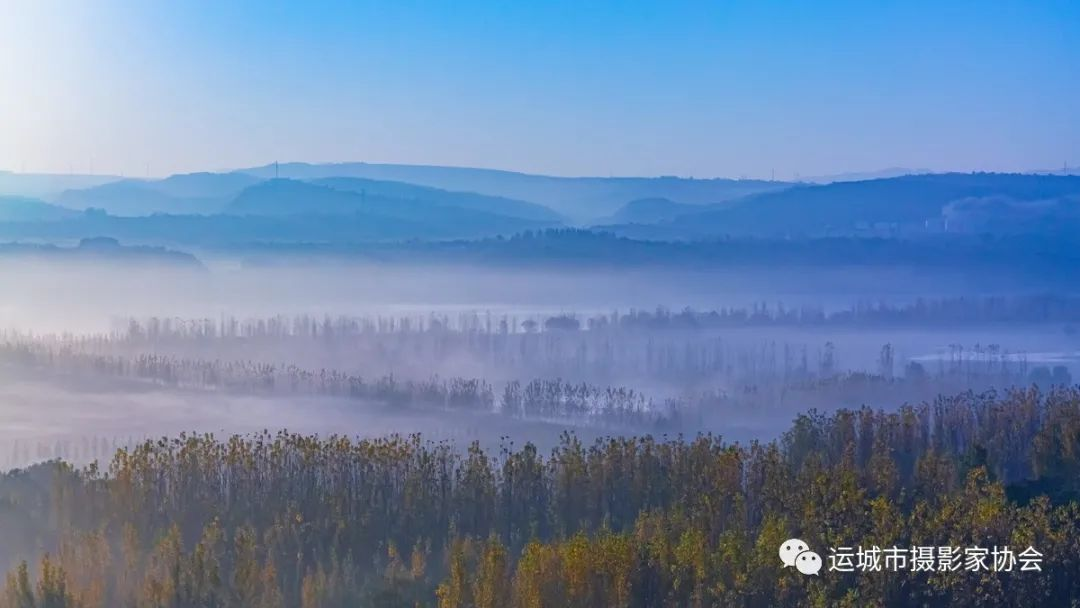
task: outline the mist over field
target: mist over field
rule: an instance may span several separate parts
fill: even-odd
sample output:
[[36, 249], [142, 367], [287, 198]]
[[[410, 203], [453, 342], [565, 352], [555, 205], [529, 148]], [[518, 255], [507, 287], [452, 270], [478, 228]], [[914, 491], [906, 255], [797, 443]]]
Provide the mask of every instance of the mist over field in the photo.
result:
[[[572, 260], [574, 243], [592, 238], [585, 231], [544, 234], [525, 259], [433, 255], [387, 257], [385, 251], [342, 251], [244, 244], [186, 253], [163, 244], [125, 245], [108, 237], [83, 238], [82, 243], [27, 246], [0, 258], [5, 281], [0, 312], [5, 349], [4, 456], [11, 467], [59, 457], [86, 461], [108, 455], [88, 450], [183, 432], [246, 433], [269, 429], [368, 436], [418, 432], [464, 445], [475, 439], [493, 447], [501, 436], [531, 441], [545, 448], [568, 428], [589, 437], [615, 431], [710, 433], [741, 441], [775, 439], [796, 415], [813, 407], [826, 412], [869, 404], [890, 409], [948, 392], [1066, 385], [1080, 369], [1080, 304], [1064, 266], [1038, 275], [1000, 264], [997, 273], [971, 272], [970, 265], [880, 261], [767, 263], [755, 259], [679, 261], [662, 249], [646, 262]], [[634, 391], [640, 423], [613, 419], [594, 398], [547, 395], [548, 403], [507, 416], [507, 386], [545, 382], [603, 392], [614, 388]], [[336, 388], [297, 389], [295, 376], [327, 373], [432, 385], [389, 397]], [[205, 371], [182, 378], [171, 367], [252, 366], [225, 374], [271, 377], [266, 381], [207, 379]], [[483, 382], [454, 398], [471, 405], [453, 406], [447, 382]], [[469, 249], [469, 242], [455, 242], [453, 250]]]

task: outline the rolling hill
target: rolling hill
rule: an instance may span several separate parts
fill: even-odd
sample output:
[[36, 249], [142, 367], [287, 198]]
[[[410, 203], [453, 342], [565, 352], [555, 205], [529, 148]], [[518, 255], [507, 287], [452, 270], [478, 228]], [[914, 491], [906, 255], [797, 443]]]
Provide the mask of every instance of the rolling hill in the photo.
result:
[[703, 204], [718, 203], [753, 194], [781, 190], [790, 187], [788, 183], [751, 180], [709, 179], [692, 179], [677, 177], [640, 178], [636, 177], [556, 177], [497, 170], [455, 167], [357, 163], [325, 164], [288, 163], [241, 170], [245, 173], [266, 179], [277, 174], [291, 179], [311, 180], [335, 177], [349, 177], [402, 182], [460, 192], [471, 192], [541, 204], [575, 221], [590, 222], [610, 216], [629, 201], [646, 198], [666, 198], [686, 204]]
[[[227, 214], [255, 216], [324, 216], [361, 214], [413, 222], [420, 226], [438, 226], [461, 230], [465, 233], [501, 233], [557, 224], [551, 220], [539, 222], [447, 203], [457, 200], [475, 204], [477, 197], [472, 195], [444, 196], [441, 191], [427, 191], [425, 195], [433, 198], [406, 198], [369, 192], [365, 189], [347, 190], [314, 183], [285, 179], [272, 179], [244, 189], [224, 210]], [[407, 191], [407, 185], [385, 187], [384, 192], [401, 193]], [[357, 188], [354, 182], [347, 182]]]
[[68, 263], [93, 261], [114, 264], [139, 264], [160, 266], [164, 265], [199, 270], [205, 269], [200, 260], [190, 253], [158, 247], [124, 245], [114, 238], [108, 237], [89, 237], [80, 239], [76, 246], [59, 246], [51, 244], [0, 243], [0, 261], [35, 261]]
[[[1044, 208], [1053, 213], [1073, 215], [1069, 209], [1070, 198], [1080, 194], [1080, 177], [982, 173], [970, 174], [947, 174], [909, 175], [895, 178], [794, 187], [783, 191], [754, 195], [698, 212], [681, 215], [667, 224], [657, 223], [661, 233], [692, 238], [722, 235], [763, 236], [818, 236], [828, 234], [854, 234], [866, 229], [884, 225], [901, 232], [927, 230], [928, 222], [944, 229], [946, 220], [960, 208], [964, 210], [976, 207], [992, 212], [985, 204], [996, 203], [999, 210]], [[963, 230], [978, 230], [979, 226], [968, 223]], [[958, 224], [949, 229], [961, 229]]]
[[683, 215], [698, 213], [705, 209], [711, 208], [711, 206], [701, 206], [678, 203], [665, 198], [649, 198], [630, 201], [609, 218], [605, 218], [599, 223], [604, 224], [651, 224], [659, 222], [672, 220]]
[[[65, 238], [95, 234], [117, 235], [122, 238], [167, 237], [171, 225], [187, 239], [201, 240], [189, 231], [207, 230], [215, 242], [289, 241], [340, 242], [355, 240], [477, 238], [561, 225], [558, 214], [542, 205], [506, 196], [457, 191], [390, 180], [340, 176], [299, 179], [270, 179], [242, 173], [180, 175], [157, 181], [124, 180], [65, 193], [58, 201], [71, 208], [104, 208], [110, 215], [80, 214], [33, 199], [12, 199], [0, 207], [0, 220], [10, 224], [4, 233], [36, 238], [62, 234]], [[823, 184], [769, 185], [775, 189], [705, 205], [708, 180], [572, 178], [551, 178], [494, 172], [501, 179], [534, 183], [565, 193], [634, 191], [623, 182], [680, 192], [696, 203], [669, 197], [644, 197], [624, 202], [601, 220], [602, 229], [633, 238], [652, 240], [689, 240], [722, 237], [916, 236], [940, 233], [1037, 234], [1080, 233], [1080, 176], [1021, 174], [925, 174]], [[310, 174], [375, 167], [378, 171], [409, 172], [413, 167], [374, 165], [285, 165], [282, 171]], [[425, 168], [459, 181], [492, 173], [481, 170]], [[115, 215], [144, 216], [156, 213], [168, 216], [144, 222], [121, 222]], [[206, 215], [208, 221], [195, 221], [195, 215]], [[61, 221], [65, 226], [48, 226], [50, 221]]]
[[48, 221], [67, 219], [78, 215], [77, 211], [46, 203], [40, 200], [31, 198], [14, 196], [0, 196], [0, 221], [11, 222]]
[[400, 182], [343, 177], [333, 177], [311, 180], [311, 183], [340, 190], [364, 194], [369, 197], [378, 197], [405, 202], [423, 203], [432, 206], [448, 206], [541, 222], [559, 222], [562, 218], [549, 208], [533, 203], [496, 196], [490, 196], [468, 192], [457, 192]]
[[0, 170], [0, 196], [16, 196], [43, 199], [47, 201], [51, 201], [65, 191], [72, 189], [84, 189], [116, 181], [122, 178], [117, 176], [101, 175], [14, 173]]
[[161, 180], [121, 180], [83, 189], [65, 191], [56, 199], [59, 204], [74, 209], [98, 208], [115, 215], [137, 216], [155, 213], [188, 214], [210, 214], [219, 212], [238, 194], [245, 188], [263, 180], [248, 175], [232, 173], [218, 174], [212, 173], [177, 174]]

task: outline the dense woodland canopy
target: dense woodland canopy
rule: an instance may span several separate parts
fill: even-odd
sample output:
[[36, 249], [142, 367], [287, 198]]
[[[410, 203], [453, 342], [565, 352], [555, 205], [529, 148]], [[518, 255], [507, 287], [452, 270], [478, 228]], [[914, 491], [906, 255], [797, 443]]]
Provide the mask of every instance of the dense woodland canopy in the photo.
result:
[[[0, 520], [11, 533], [3, 552], [13, 561], [0, 606], [484, 606], [938, 606], [955, 605], [1064, 606], [1080, 594], [1076, 539], [1080, 537], [1080, 390], [955, 396], [889, 413], [867, 408], [799, 416], [781, 439], [770, 443], [728, 444], [718, 437], [617, 437], [585, 445], [570, 434], [548, 455], [527, 444], [508, 443], [496, 454], [403, 436], [369, 440], [277, 434], [228, 437], [197, 435], [151, 441], [117, 452], [110, 463], [79, 470], [55, 461], [0, 478]], [[1042, 554], [1041, 572], [945, 571], [801, 574], [781, 567], [776, 549], [792, 536], [816, 548], [851, 546], [1031, 546]]]

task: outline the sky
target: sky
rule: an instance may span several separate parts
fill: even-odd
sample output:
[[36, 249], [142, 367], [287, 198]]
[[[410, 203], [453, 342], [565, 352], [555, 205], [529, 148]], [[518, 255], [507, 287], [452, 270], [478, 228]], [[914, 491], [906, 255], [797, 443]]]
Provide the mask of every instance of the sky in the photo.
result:
[[104, 173], [139, 177], [253, 166], [278, 161], [355, 161], [488, 167], [560, 175], [673, 175], [703, 177], [791, 178], [900, 167], [936, 170], [1051, 170], [1080, 160], [1080, 3], [1073, 0], [965, 2], [766, 1], [547, 1], [344, 2], [67, 0], [0, 0], [0, 168], [25, 172]]

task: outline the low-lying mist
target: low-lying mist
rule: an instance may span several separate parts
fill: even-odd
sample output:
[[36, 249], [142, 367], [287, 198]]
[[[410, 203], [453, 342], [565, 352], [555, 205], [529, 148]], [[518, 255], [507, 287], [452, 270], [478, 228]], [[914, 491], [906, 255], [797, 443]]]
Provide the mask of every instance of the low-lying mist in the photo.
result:
[[269, 265], [210, 255], [197, 267], [98, 260], [72, 263], [4, 260], [1, 312], [3, 383], [0, 393], [0, 466], [19, 466], [52, 458], [88, 463], [131, 441], [183, 432], [246, 433], [285, 428], [301, 433], [363, 435], [419, 432], [430, 438], [495, 446], [505, 437], [550, 446], [565, 429], [590, 437], [611, 433], [714, 433], [742, 441], [774, 437], [800, 412], [870, 405], [889, 408], [957, 392], [1068, 384], [1078, 372], [1080, 305], [1070, 295], [1039, 295], [983, 279], [981, 286], [897, 268], [872, 271], [866, 269], [677, 271], [643, 268], [614, 273], [595, 268], [441, 266], [361, 263], [315, 264], [288, 259]]
[[502, 443], [528, 440], [546, 449], [555, 444], [561, 432], [570, 430], [587, 439], [600, 433], [587, 427], [493, 416], [485, 412], [453, 411], [451, 416], [439, 411], [388, 407], [382, 402], [353, 400], [334, 396], [281, 395], [188, 389], [87, 374], [14, 373], [6, 368], [0, 375], [0, 416], [5, 422], [0, 428], [0, 470], [7, 470], [57, 458], [81, 467], [96, 461], [106, 465], [117, 448], [130, 447], [142, 441], [188, 433], [211, 433], [221, 436], [283, 430], [325, 436], [337, 434], [372, 438], [393, 434], [410, 435], [418, 432], [431, 441], [447, 441], [462, 448], [476, 440], [486, 449], [497, 449]]
[[[494, 266], [380, 264], [376, 262], [324, 262], [281, 257], [271, 265], [248, 263], [244, 258], [204, 252], [197, 267], [168, 264], [97, 261], [57, 262], [0, 257], [0, 271], [6, 279], [0, 289], [0, 327], [30, 331], [106, 332], [117, 318], [174, 317], [182, 318], [265, 317], [276, 315], [343, 315], [472, 311], [529, 314], [570, 312], [580, 314], [655, 308], [712, 310], [724, 307], [748, 307], [761, 302], [841, 308], [865, 301], [909, 302], [920, 297], [1032, 293], [1046, 292], [1046, 286], [1020, 283], [995, 276], [973, 276], [958, 272], [928, 272], [900, 267], [731, 268], [706, 270], [643, 267], [614, 271], [603, 267], [545, 266], [500, 267]], [[1058, 291], [1071, 292], [1065, 284]]]

